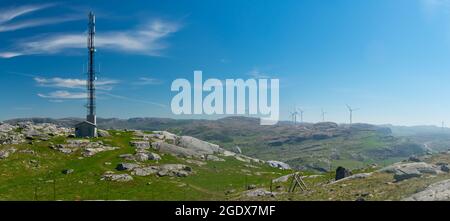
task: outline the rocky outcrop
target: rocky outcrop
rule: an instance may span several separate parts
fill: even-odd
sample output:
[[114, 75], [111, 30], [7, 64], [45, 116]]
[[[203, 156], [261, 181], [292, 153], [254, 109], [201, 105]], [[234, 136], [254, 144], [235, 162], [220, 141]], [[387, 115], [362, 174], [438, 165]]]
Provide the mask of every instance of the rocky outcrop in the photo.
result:
[[424, 174], [430, 174], [434, 175], [440, 173], [442, 173], [441, 168], [437, 166], [432, 164], [430, 164], [423, 162], [416, 162], [412, 163], [397, 163], [379, 170], [378, 172], [392, 173], [394, 174], [394, 178], [397, 182], [417, 177], [421, 177]]
[[82, 156], [86, 157], [90, 157], [102, 152], [115, 150], [120, 148], [118, 147], [114, 147], [106, 145], [101, 141], [95, 141], [91, 142], [90, 140], [84, 139], [69, 139], [71, 140], [67, 140], [65, 144], [51, 145], [50, 144], [50, 148], [54, 149], [61, 152], [65, 154], [70, 154], [78, 150], [81, 150], [82, 154]]
[[12, 154], [16, 152], [16, 149], [14, 148], [7, 148], [9, 149], [0, 150], [0, 161], [1, 159], [5, 159], [7, 158]]
[[58, 125], [48, 123], [34, 124], [30, 122], [21, 122], [14, 125], [9, 124], [5, 123], [0, 123], [0, 144], [18, 144], [26, 142], [26, 140], [33, 140], [37, 139], [42, 140], [47, 140], [53, 136], [66, 136], [73, 133], [73, 129], [61, 127], [57, 126]]
[[182, 164], [173, 164], [153, 165], [149, 166], [147, 165], [143, 165], [135, 163], [120, 163], [116, 166], [116, 170], [121, 171], [130, 171], [131, 175], [138, 176], [147, 176], [155, 174], [161, 177], [165, 176], [178, 177], [184, 177], [188, 176], [193, 173], [192, 168], [186, 165]]
[[[166, 131], [154, 131], [150, 134], [143, 133], [142, 131], [134, 131], [134, 139], [131, 143], [134, 147], [142, 149], [147, 149], [147, 142], [151, 142], [151, 147], [161, 153], [168, 154], [178, 157], [189, 158], [193, 158], [212, 161], [226, 161], [219, 156], [229, 157], [231, 156], [238, 160], [249, 163], [251, 162], [260, 163], [264, 163], [264, 161], [254, 158], [249, 157], [244, 155], [225, 150], [218, 145], [211, 143], [189, 136], [179, 136]], [[282, 166], [286, 168], [286, 164]]]
[[233, 149], [233, 153], [234, 152], [238, 154], [242, 154], [242, 151], [240, 147], [239, 146], [235, 146]]
[[407, 198], [403, 199], [405, 201], [446, 201], [450, 200], [450, 180], [445, 180], [440, 182], [433, 184], [429, 186], [424, 190], [413, 195]]
[[149, 160], [153, 160], [158, 161], [162, 159], [161, 156], [155, 153], [147, 153], [147, 159]]
[[214, 155], [207, 155], [206, 160], [211, 161], [225, 161], [225, 160]]
[[116, 167], [117, 170], [122, 171], [130, 171], [136, 168], [140, 167], [140, 165], [139, 164], [131, 163], [119, 163]]
[[134, 147], [138, 149], [149, 149], [150, 147], [150, 142], [148, 141], [131, 141], [130, 143], [132, 147]]
[[372, 176], [373, 173], [361, 173], [359, 174], [351, 175], [347, 177], [337, 180], [331, 183], [332, 184], [341, 182], [349, 180], [362, 179], [368, 178], [368, 177]]
[[166, 164], [160, 166], [157, 175], [161, 177], [164, 176], [170, 176], [185, 177], [189, 175], [193, 172], [191, 167], [181, 164]]
[[271, 197], [275, 196], [276, 193], [268, 191], [264, 189], [252, 189], [254, 190], [250, 190], [245, 193], [246, 196], [251, 197], [256, 197], [271, 196]]
[[291, 169], [291, 167], [287, 164], [283, 162], [277, 161], [270, 160], [272, 161], [267, 161], [268, 164], [270, 164], [268, 165], [272, 167], [286, 170]]
[[161, 177], [165, 176], [178, 177], [184, 177], [188, 176], [193, 173], [193, 172], [192, 168], [183, 164], [163, 164], [165, 165], [155, 166], [144, 166], [142, 167], [138, 165], [133, 165], [132, 171], [131, 173], [132, 175], [141, 176], [148, 176], [154, 174], [155, 174]]
[[414, 162], [421, 162], [422, 160], [418, 157], [414, 155], [412, 157], [411, 155], [408, 159], [409, 161]]
[[112, 172], [106, 172], [101, 178], [101, 180], [111, 181], [120, 182], [128, 182], [133, 180], [133, 177], [128, 174], [115, 174]]
[[194, 151], [199, 154], [205, 154], [210, 155], [219, 153], [223, 152], [223, 149], [219, 147], [219, 145], [214, 144], [204, 141], [198, 139], [193, 137], [187, 136], [181, 136], [176, 144], [187, 149], [193, 150]]
[[142, 167], [134, 168], [131, 174], [133, 175], [140, 176], [148, 176], [154, 174], [155, 174], [159, 171], [159, 167], [157, 166], [150, 166], [146, 167]]
[[73, 173], [75, 171], [72, 169], [66, 169], [61, 172], [66, 175]]
[[176, 135], [166, 131], [153, 131], [155, 138], [166, 141], [174, 143], [176, 143], [179, 138], [180, 137]]
[[178, 146], [160, 141], [156, 142], [153, 142], [152, 144], [152, 148], [159, 151], [159, 152], [169, 154], [180, 157], [200, 157], [203, 155], [199, 153], [192, 150], [188, 149]]
[[119, 155], [119, 158], [122, 158], [128, 160], [132, 160], [140, 162], [144, 162], [150, 160], [158, 161], [162, 159], [160, 155], [146, 151], [139, 151], [135, 153], [137, 154], [123, 154]]
[[101, 137], [110, 137], [111, 136], [108, 131], [99, 129], [97, 132], [98, 136]]

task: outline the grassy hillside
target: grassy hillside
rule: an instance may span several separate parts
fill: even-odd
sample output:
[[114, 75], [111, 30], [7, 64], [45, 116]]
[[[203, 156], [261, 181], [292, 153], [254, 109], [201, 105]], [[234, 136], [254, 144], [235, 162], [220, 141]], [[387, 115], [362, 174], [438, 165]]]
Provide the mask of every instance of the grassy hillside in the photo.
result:
[[[277, 182], [273, 179], [292, 174], [293, 170], [280, 170], [261, 163], [241, 161], [234, 157], [219, 156], [226, 161], [215, 161], [181, 158], [151, 150], [163, 157], [160, 161], [145, 161], [144, 165], [185, 164], [192, 168], [193, 173], [186, 177], [152, 175], [143, 177], [133, 175], [133, 180], [128, 182], [118, 182], [101, 180], [102, 175], [111, 170], [116, 174], [124, 174], [129, 172], [117, 171], [116, 166], [122, 162], [135, 162], [118, 157], [123, 154], [134, 154], [137, 148], [130, 146], [130, 142], [136, 135], [129, 131], [109, 130], [112, 136], [92, 139], [91, 142], [100, 141], [109, 146], [119, 147], [118, 149], [98, 153], [90, 157], [82, 157], [81, 149], [70, 154], [65, 154], [50, 147], [75, 139], [64, 136], [54, 136], [49, 139], [28, 139], [27, 143], [11, 145], [0, 145], [0, 151], [16, 149], [14, 153], [0, 160], [0, 200], [173, 200], [177, 201], [184, 200], [351, 200], [361, 199], [368, 200], [400, 200], [424, 189], [430, 184], [450, 178], [449, 172], [441, 172], [434, 174], [424, 174], [418, 177], [396, 182], [394, 175], [386, 172], [378, 172], [381, 166], [364, 166], [364, 168], [351, 170], [353, 174], [371, 174], [363, 178], [355, 178], [334, 182], [335, 172], [320, 173], [308, 172], [300, 172], [308, 190], [288, 192], [293, 182], [292, 176], [285, 181]], [[358, 134], [351, 138], [352, 141], [361, 140], [365, 142], [366, 151], [377, 150], [381, 138], [373, 138], [372, 131], [365, 134]], [[420, 158], [431, 165], [448, 165], [450, 161], [449, 152]], [[347, 150], [353, 150], [352, 145], [359, 147], [360, 143], [345, 142], [339, 137], [327, 139], [328, 142], [333, 141], [335, 146], [347, 144]], [[248, 193], [261, 189], [261, 194], [252, 195]], [[62, 172], [67, 169], [73, 169], [69, 175]], [[349, 162], [336, 159], [339, 165]]]
[[[126, 120], [114, 119], [98, 119], [99, 127], [103, 128], [153, 130], [167, 130], [180, 135], [188, 135], [217, 144], [226, 149], [232, 150], [237, 146], [242, 150], [244, 154], [250, 156], [265, 160], [276, 160], [288, 162], [292, 166], [299, 169], [321, 171], [329, 171], [338, 166], [345, 166], [352, 169], [359, 168], [375, 163], [381, 165], [385, 165], [405, 159], [412, 155], [423, 155], [426, 151], [423, 142], [412, 137], [395, 137], [389, 128], [365, 124], [339, 125], [329, 122], [314, 124], [293, 124], [289, 122], [281, 122], [273, 126], [261, 126], [257, 118], [235, 117], [229, 117], [217, 120], [179, 120], [160, 118], [134, 118]], [[26, 120], [30, 120], [37, 123], [48, 122], [66, 126], [72, 126], [78, 120], [71, 118], [57, 120], [41, 118], [21, 119], [7, 121], [13, 123]]]
[[[163, 155], [161, 161], [147, 164], [181, 163], [192, 167], [194, 174], [187, 177], [158, 177], [154, 175], [146, 177], [134, 177], [133, 181], [121, 183], [99, 180], [106, 171], [115, 171], [116, 164], [125, 161], [117, 156], [121, 154], [134, 153], [135, 149], [130, 146], [131, 132], [110, 131], [113, 137], [93, 139], [100, 140], [109, 145], [121, 148], [117, 150], [102, 152], [90, 157], [81, 157], [80, 152], [67, 155], [49, 148], [51, 143], [56, 144], [64, 143], [67, 138], [61, 137], [54, 137], [47, 141], [34, 141], [27, 144], [13, 145], [0, 145], [0, 150], [13, 147], [18, 150], [8, 158], [0, 160], [0, 200], [113, 200], [123, 199], [130, 200], [224, 200], [237, 198], [250, 185], [256, 185], [256, 187], [269, 187], [271, 179], [290, 172], [275, 169], [263, 164], [254, 165], [254, 168], [245, 163], [230, 157], [223, 162], [207, 161], [206, 165], [202, 166], [190, 163], [183, 159], [168, 155]], [[65, 175], [61, 172], [66, 169], [74, 169], [73, 173]]]
[[[267, 196], [263, 197], [242, 197], [243, 200], [275, 200], [312, 201], [353, 201], [357, 200], [374, 201], [400, 201], [414, 194], [422, 191], [432, 184], [442, 181], [450, 179], [450, 173], [446, 172], [442, 172], [435, 174], [422, 175], [421, 177], [413, 178], [398, 182], [394, 179], [393, 174], [377, 172], [381, 167], [366, 167], [365, 169], [353, 170], [353, 174], [371, 174], [364, 178], [356, 178], [335, 182], [334, 177], [335, 173], [326, 173], [319, 175], [307, 176], [302, 178], [309, 188], [305, 191], [298, 191], [291, 193], [287, 192], [283, 192], [272, 197]], [[426, 157], [424, 157], [424, 163], [431, 164], [444, 164], [448, 165], [450, 162], [450, 152], [448, 152]], [[291, 183], [292, 177], [289, 181], [282, 184], [282, 189], [288, 189]], [[406, 164], [411, 162], [404, 161]], [[443, 192], [447, 190], [439, 190]]]

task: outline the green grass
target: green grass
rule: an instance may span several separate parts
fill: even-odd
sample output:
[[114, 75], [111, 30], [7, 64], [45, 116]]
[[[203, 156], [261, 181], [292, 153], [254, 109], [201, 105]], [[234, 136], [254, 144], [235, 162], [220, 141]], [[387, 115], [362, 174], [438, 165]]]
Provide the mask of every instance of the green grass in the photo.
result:
[[[124, 161], [117, 155], [128, 153], [134, 153], [134, 149], [128, 144], [131, 139], [131, 132], [109, 131], [114, 137], [92, 139], [100, 140], [109, 145], [120, 147], [118, 150], [103, 152], [89, 158], [80, 158], [80, 152], [67, 155], [49, 148], [50, 143], [57, 144], [65, 142], [66, 138], [60, 137], [55, 137], [48, 141], [42, 142], [35, 141], [31, 144], [13, 145], [18, 151], [6, 159], [0, 161], [0, 200], [227, 200], [239, 198], [242, 191], [246, 190], [246, 186], [253, 184], [267, 189], [270, 185], [270, 180], [290, 172], [271, 168], [265, 165], [254, 165], [260, 168], [247, 168], [244, 163], [228, 157], [225, 162], [209, 162], [204, 166], [186, 163], [186, 161], [169, 155], [163, 155], [158, 164], [174, 163], [181, 163], [191, 166], [195, 173], [185, 178], [163, 177], [152, 176], [144, 177], [133, 176], [133, 181], [125, 183], [119, 183], [100, 180], [102, 174], [108, 171], [114, 171], [117, 164]], [[24, 149], [35, 150], [35, 155], [18, 152]], [[65, 175], [61, 172], [65, 169], [74, 169], [74, 173]], [[224, 193], [233, 189], [233, 194], [228, 195]], [[0, 150], [8, 147], [0, 146]], [[156, 162], [148, 162], [150, 166]]]

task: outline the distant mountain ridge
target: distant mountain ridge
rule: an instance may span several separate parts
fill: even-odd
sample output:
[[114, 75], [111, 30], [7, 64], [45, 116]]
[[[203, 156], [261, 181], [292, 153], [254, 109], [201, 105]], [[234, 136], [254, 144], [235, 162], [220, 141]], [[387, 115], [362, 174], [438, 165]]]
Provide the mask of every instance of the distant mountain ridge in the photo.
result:
[[379, 125], [381, 126], [390, 128], [395, 136], [411, 136], [415, 135], [432, 134], [445, 134], [450, 135], [450, 128], [444, 127], [444, 128], [436, 126], [431, 125], [427, 125], [407, 126], [399, 126], [387, 124], [385, 125]]

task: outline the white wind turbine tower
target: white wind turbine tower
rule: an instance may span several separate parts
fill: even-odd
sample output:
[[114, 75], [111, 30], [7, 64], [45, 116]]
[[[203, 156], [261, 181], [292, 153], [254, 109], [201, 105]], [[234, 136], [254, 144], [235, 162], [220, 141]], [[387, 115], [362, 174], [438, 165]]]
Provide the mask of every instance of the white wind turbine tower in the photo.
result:
[[328, 112], [324, 112], [323, 107], [321, 110], [322, 122], [325, 122], [325, 114]]
[[346, 105], [349, 111], [350, 117], [349, 116], [350, 121], [350, 125], [352, 125], [353, 121], [352, 116], [353, 118], [353, 111], [356, 111], [360, 109], [358, 108], [354, 109], [352, 108], [348, 105]]
[[302, 108], [298, 108], [298, 110], [300, 114], [300, 122], [303, 123], [304, 122], [303, 119], [304, 110]]
[[291, 112], [291, 115], [292, 121], [295, 125], [297, 121], [297, 117], [298, 113], [295, 109], [294, 107], [294, 112]]

